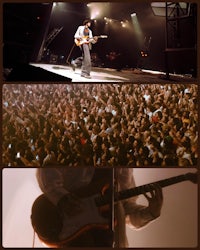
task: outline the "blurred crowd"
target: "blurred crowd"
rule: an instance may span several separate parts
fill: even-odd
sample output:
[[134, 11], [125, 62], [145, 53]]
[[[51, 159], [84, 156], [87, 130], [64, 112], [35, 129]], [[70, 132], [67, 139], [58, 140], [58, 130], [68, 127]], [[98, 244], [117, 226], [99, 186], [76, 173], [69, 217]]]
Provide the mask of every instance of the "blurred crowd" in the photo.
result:
[[193, 166], [197, 164], [198, 126], [198, 112], [197, 85], [192, 84], [74, 84], [5, 84], [3, 88], [3, 144], [2, 149], [4, 166], [67, 166], [74, 167], [78, 166], [113, 167], [121, 166], [136, 167], [154, 166], [158, 167], [175, 166]]

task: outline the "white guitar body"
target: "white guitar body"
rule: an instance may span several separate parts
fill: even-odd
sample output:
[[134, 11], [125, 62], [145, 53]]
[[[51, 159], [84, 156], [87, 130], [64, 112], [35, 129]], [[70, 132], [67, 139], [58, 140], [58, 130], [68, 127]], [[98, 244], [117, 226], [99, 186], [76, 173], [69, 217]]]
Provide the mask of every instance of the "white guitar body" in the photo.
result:
[[95, 40], [95, 39], [102, 38], [107, 38], [107, 35], [102, 35], [98, 36], [95, 36], [92, 38], [87, 37], [89, 36], [85, 36], [81, 38], [80, 39], [80, 40], [75, 38], [74, 41], [77, 46], [80, 46], [84, 44], [88, 44]]
[[77, 237], [81, 232], [89, 230], [92, 228], [97, 228], [108, 229], [109, 227], [109, 218], [105, 218], [100, 214], [99, 209], [96, 205], [95, 200], [95, 196], [90, 196], [92, 197], [85, 198], [81, 200], [81, 206], [80, 213], [73, 216], [66, 215], [64, 216], [63, 227], [62, 231], [59, 236], [60, 240], [65, 240], [70, 241]]

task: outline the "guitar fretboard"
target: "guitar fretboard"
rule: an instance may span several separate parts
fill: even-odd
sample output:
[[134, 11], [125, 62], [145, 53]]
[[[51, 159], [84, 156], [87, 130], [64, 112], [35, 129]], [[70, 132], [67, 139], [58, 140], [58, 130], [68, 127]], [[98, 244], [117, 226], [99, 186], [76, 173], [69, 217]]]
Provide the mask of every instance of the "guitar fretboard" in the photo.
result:
[[[124, 190], [114, 193], [114, 200], [115, 202], [139, 195], [146, 192], [152, 191], [154, 188], [154, 186], [150, 184], [158, 184], [162, 187], [170, 186], [171, 185], [184, 181], [189, 180], [194, 177], [193, 175], [197, 176], [195, 175], [197, 174], [188, 173], [190, 174], [185, 174], [173, 177], [155, 182], [154, 182], [144, 185], [136, 187], [126, 190]], [[108, 204], [110, 204], [109, 203], [111, 199], [111, 194], [109, 195], [99, 196], [95, 198], [96, 205], [98, 206], [102, 206]]]

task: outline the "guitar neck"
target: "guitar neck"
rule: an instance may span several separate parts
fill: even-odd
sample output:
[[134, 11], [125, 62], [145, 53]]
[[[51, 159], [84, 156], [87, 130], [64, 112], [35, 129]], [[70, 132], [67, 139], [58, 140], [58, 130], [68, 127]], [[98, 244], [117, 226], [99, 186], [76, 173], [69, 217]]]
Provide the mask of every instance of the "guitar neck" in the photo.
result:
[[[178, 176], [172, 177], [162, 180], [154, 182], [144, 185], [136, 187], [130, 189], [124, 190], [117, 192], [114, 193], [114, 200], [115, 202], [130, 198], [144, 193], [144, 192], [148, 192], [153, 190], [154, 188], [154, 186], [148, 184], [157, 184], [161, 186], [162, 188], [165, 187], [181, 182], [186, 181], [191, 179], [191, 175], [197, 175], [195, 174], [189, 173], [187, 174], [180, 175]], [[97, 206], [102, 206], [108, 204], [110, 204], [109, 203], [111, 196], [109, 195], [103, 195], [105, 196], [100, 196], [96, 197], [95, 201]]]

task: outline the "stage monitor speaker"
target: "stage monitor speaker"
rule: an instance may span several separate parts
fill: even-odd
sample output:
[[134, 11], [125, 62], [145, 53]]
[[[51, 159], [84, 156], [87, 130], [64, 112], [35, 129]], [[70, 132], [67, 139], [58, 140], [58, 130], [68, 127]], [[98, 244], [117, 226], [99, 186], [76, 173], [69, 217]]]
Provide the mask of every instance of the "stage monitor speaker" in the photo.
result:
[[6, 81], [46, 81], [50, 82], [55, 81], [64, 81], [71, 82], [72, 80], [72, 79], [50, 72], [41, 68], [33, 66], [26, 64], [21, 64], [14, 67], [13, 68], [6, 78]]

